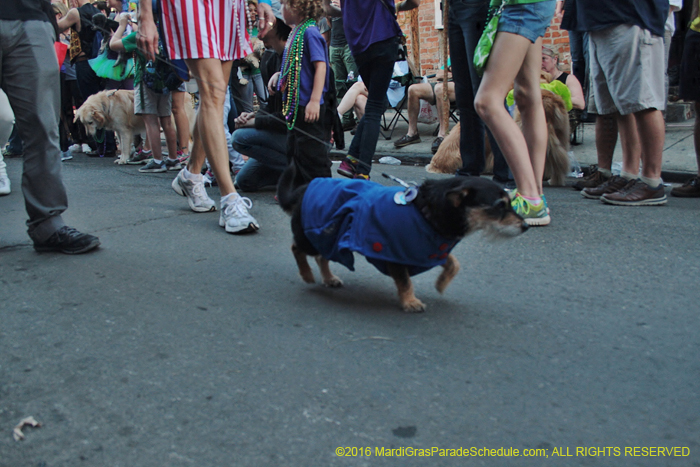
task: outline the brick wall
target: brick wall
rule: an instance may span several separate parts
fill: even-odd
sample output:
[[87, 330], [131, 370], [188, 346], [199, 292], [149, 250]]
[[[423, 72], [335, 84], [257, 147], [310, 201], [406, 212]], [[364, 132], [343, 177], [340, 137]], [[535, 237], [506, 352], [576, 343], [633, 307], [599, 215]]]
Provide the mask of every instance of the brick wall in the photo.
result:
[[[423, 0], [418, 10], [418, 29], [420, 46], [421, 70], [422, 74], [427, 75], [438, 69], [442, 64], [440, 45], [440, 37], [443, 32], [435, 28], [435, 6], [433, 0]], [[567, 31], [559, 29], [560, 20], [554, 17], [543, 41], [543, 45], [547, 46], [559, 51], [560, 56], [561, 70], [570, 71], [570, 55]], [[408, 42], [409, 52], [413, 46], [410, 39], [411, 35], [411, 27], [408, 12], [401, 12], [398, 16], [399, 23], [405, 35], [409, 38]]]

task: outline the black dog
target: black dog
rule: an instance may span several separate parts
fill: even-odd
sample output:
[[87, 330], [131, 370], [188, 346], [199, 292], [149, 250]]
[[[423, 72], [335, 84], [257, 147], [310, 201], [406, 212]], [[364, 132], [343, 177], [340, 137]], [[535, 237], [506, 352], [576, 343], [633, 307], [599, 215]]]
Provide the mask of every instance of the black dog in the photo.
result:
[[402, 309], [407, 312], [423, 312], [426, 306], [415, 297], [410, 277], [440, 264], [444, 269], [436, 281], [436, 288], [441, 294], [459, 271], [459, 263], [450, 251], [463, 237], [477, 231], [483, 231], [487, 236], [506, 238], [517, 236], [529, 227], [512, 208], [508, 195], [493, 182], [479, 177], [457, 177], [439, 180], [427, 180], [411, 194], [399, 187], [385, 187], [376, 183], [360, 180], [318, 178], [306, 185], [294, 188], [294, 170], [292, 165], [281, 177], [278, 188], [278, 197], [281, 207], [293, 217], [291, 221], [294, 240], [292, 248], [302, 279], [309, 284], [315, 281], [306, 256], [314, 256], [320, 268], [324, 284], [329, 287], [342, 287], [342, 281], [330, 271], [329, 260], [339, 262], [353, 271], [353, 252], [361, 253], [372, 265], [395, 280]]

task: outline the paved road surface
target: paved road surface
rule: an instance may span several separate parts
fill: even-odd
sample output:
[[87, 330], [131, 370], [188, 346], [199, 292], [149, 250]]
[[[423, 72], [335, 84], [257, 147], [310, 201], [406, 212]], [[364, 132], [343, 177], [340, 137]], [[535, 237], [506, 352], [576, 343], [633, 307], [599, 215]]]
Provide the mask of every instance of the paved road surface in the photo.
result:
[[[301, 283], [291, 253], [289, 223], [269, 192], [249, 194], [262, 229], [256, 236], [230, 236], [217, 226], [218, 213], [196, 214], [168, 187], [174, 173], [144, 175], [133, 166], [117, 167], [110, 161], [79, 156], [63, 165], [70, 202], [68, 224], [100, 236], [103, 246], [93, 254], [76, 257], [34, 253], [24, 231], [25, 214], [19, 187], [20, 160], [7, 160], [15, 192], [0, 201], [0, 467], [153, 466], [399, 466], [432, 465], [594, 466], [700, 466], [700, 427], [699, 200], [671, 199], [666, 207], [623, 208], [586, 200], [569, 188], [547, 188], [553, 219], [550, 227], [532, 229], [517, 239], [497, 244], [470, 237], [455, 249], [463, 269], [442, 297], [432, 287], [439, 271], [430, 271], [415, 278], [417, 294], [429, 307], [425, 314], [407, 315], [399, 311], [392, 281], [358, 257], [356, 273], [334, 266], [347, 285], [339, 291]], [[539, 449], [549, 458], [418, 458], [393, 450], [400, 458], [381, 457], [381, 448], [471, 448]], [[625, 448], [653, 446], [688, 448], [675, 458], [625, 456]], [[421, 167], [381, 166], [383, 170], [411, 181], [427, 176]], [[14, 442], [11, 429], [25, 416], [34, 416], [43, 426], [25, 429], [26, 440]], [[576, 448], [619, 448], [619, 458], [576, 457]], [[337, 457], [337, 447], [370, 447], [371, 457]]]

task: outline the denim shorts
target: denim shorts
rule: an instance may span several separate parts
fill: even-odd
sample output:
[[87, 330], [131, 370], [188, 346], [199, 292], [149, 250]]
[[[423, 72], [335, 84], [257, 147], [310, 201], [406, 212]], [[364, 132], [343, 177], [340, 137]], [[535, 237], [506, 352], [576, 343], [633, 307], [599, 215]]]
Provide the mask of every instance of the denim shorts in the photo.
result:
[[541, 2], [506, 6], [503, 11], [498, 26], [498, 32], [506, 32], [516, 34], [526, 38], [533, 43], [540, 37], [544, 37], [547, 29], [554, 15], [556, 3], [556, 0], [546, 0]]

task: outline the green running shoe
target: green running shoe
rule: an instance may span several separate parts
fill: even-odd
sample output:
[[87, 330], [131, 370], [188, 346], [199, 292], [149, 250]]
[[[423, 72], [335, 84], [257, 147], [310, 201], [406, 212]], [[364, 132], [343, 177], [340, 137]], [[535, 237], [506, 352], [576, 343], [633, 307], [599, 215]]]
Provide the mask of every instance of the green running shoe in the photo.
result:
[[535, 206], [526, 199], [519, 193], [518, 193], [511, 203], [513, 208], [525, 221], [529, 226], [546, 226], [551, 222], [551, 218], [547, 212], [547, 208], [544, 202], [542, 202]]

